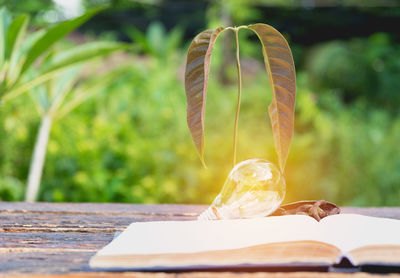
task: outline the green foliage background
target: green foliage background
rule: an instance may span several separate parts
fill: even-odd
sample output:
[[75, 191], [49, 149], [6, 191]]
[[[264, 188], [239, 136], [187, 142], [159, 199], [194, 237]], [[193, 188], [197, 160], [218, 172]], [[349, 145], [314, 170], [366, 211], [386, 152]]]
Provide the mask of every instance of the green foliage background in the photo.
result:
[[[126, 30], [127, 38], [132, 37], [139, 51], [118, 53], [111, 59], [92, 64], [86, 69], [90, 75], [110, 66], [128, 65], [126, 72], [52, 127], [39, 199], [43, 201], [157, 203], [209, 203], [219, 191], [232, 165], [232, 140], [237, 89], [235, 82], [224, 84], [219, 81], [224, 52], [222, 40], [218, 40], [212, 62], [206, 117], [206, 158], [209, 168], [203, 169], [198, 158], [186, 124], [186, 100], [182, 78], [187, 46], [182, 30], [167, 32], [160, 23], [152, 23], [141, 36]], [[326, 199], [342, 205], [373, 206], [400, 206], [400, 48], [398, 42], [389, 35], [381, 32], [362, 37], [322, 42], [309, 46], [292, 43], [297, 68], [298, 88], [296, 108], [295, 133], [286, 168], [287, 194], [285, 202], [307, 199]], [[40, 118], [28, 93], [0, 107], [0, 200], [15, 201], [23, 199], [30, 158]], [[271, 97], [268, 80], [263, 68], [260, 47], [243, 33], [241, 43], [244, 80], [242, 109], [239, 127], [238, 160], [254, 157], [263, 157], [276, 162], [273, 140], [266, 110]], [[234, 65], [226, 67], [226, 74], [234, 79], [236, 73]], [[111, 33], [102, 37], [110, 40], [117, 37]], [[254, 16], [249, 8], [247, 18]], [[167, 50], [159, 45], [169, 45]], [[209, 7], [212, 13], [217, 7]], [[215, 17], [209, 22], [218, 22]]]

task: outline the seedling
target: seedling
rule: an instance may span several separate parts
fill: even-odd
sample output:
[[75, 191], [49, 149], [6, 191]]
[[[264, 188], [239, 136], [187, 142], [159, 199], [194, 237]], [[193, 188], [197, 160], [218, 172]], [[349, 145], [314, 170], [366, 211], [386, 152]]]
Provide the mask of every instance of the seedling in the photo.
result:
[[233, 164], [236, 165], [236, 158], [238, 123], [242, 91], [242, 81], [239, 54], [239, 45], [238, 34], [239, 30], [244, 29], [253, 31], [257, 36], [261, 42], [266, 71], [267, 71], [272, 89], [272, 100], [268, 110], [281, 172], [283, 173], [293, 133], [296, 89], [296, 81], [295, 68], [291, 51], [289, 46], [286, 40], [281, 33], [274, 28], [266, 24], [257, 23], [253, 25], [212, 29], [203, 31], [196, 36], [189, 47], [187, 58], [185, 77], [185, 87], [187, 99], [187, 118], [189, 129], [203, 165], [205, 166], [204, 155], [204, 121], [208, 79], [209, 75], [212, 51], [216, 40], [220, 34], [227, 30], [231, 30], [235, 33], [236, 49], [236, 57], [238, 77], [238, 97], [234, 131]]

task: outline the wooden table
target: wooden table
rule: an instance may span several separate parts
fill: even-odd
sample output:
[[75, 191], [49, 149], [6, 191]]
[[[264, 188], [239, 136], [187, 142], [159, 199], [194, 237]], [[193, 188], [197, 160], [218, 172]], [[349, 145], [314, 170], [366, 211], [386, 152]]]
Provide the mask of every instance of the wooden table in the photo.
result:
[[[262, 272], [243, 273], [217, 272], [158, 273], [137, 273], [133, 272], [119, 273], [112, 273], [90, 272], [88, 265], [89, 258], [98, 250], [106, 244], [111, 241], [115, 232], [124, 230], [131, 223], [137, 221], [168, 220], [188, 220], [195, 219], [206, 206], [194, 205], [137, 205], [115, 204], [82, 204], [60, 203], [14, 203], [0, 202], [0, 277], [181, 277], [229, 277], [233, 276], [250, 277], [346, 277], [378, 277], [367, 273], [329, 273], [307, 272], [280, 273]], [[354, 208], [346, 207], [341, 210], [345, 213], [357, 213], [367, 215], [400, 219], [400, 208]], [[385, 277], [400, 276], [396, 273]]]

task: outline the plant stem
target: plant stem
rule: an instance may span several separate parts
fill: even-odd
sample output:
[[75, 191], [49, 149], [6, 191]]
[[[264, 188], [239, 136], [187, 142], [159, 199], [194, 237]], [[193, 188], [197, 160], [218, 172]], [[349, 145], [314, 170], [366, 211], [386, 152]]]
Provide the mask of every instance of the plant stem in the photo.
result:
[[27, 188], [26, 192], [25, 201], [30, 202], [35, 202], [37, 198], [38, 193], [42, 174], [48, 141], [52, 122], [50, 115], [45, 115], [42, 119], [38, 135], [37, 136], [31, 161], [28, 178]]
[[239, 45], [238, 34], [239, 28], [234, 28], [233, 30], [235, 34], [236, 48], [236, 60], [237, 64], [238, 80], [238, 99], [236, 113], [235, 121], [234, 134], [234, 141], [233, 160], [233, 164], [235, 167], [236, 163], [236, 156], [237, 142], [238, 126], [239, 116], [241, 100], [242, 90], [242, 86], [241, 69], [239, 55]]

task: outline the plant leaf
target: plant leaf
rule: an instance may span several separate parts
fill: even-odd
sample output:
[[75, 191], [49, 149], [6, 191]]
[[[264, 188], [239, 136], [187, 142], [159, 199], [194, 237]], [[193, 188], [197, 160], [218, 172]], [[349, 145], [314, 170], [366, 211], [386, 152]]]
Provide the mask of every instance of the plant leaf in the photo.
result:
[[22, 83], [7, 91], [7, 93], [2, 96], [2, 102], [6, 102], [18, 96], [34, 87], [39, 85], [53, 78], [59, 74], [61, 74], [64, 69], [63, 68], [61, 69], [52, 71], [38, 76], [29, 81]]
[[130, 46], [129, 44], [125, 44], [114, 42], [100, 41], [92, 42], [77, 46], [59, 53], [55, 55], [49, 60], [48, 64], [43, 67], [42, 73], [47, 73], [56, 70], [76, 65], [98, 57], [104, 56], [118, 50], [128, 49]]
[[29, 51], [27, 55], [26, 59], [22, 67], [21, 74], [25, 72], [36, 59], [40, 56], [47, 50], [56, 42], [88, 20], [97, 13], [104, 8], [97, 8], [88, 12], [81, 16], [74, 19], [62, 22], [51, 28], [35, 43]]
[[166, 30], [164, 26], [159, 22], [153, 22], [155, 23], [151, 23], [147, 30], [146, 34], [146, 38], [151, 50], [152, 50], [153, 54], [162, 57], [164, 53], [165, 49], [165, 45]]
[[31, 47], [39, 38], [45, 34], [45, 30], [40, 30], [26, 36], [21, 43], [21, 46], [15, 49], [14, 49], [9, 61], [7, 72], [7, 91], [11, 89], [15, 84], [21, 76], [20, 75], [20, 71], [22, 67], [24, 61], [24, 57]]
[[7, 36], [5, 52], [5, 58], [9, 60], [12, 54], [15, 50], [21, 43], [26, 31], [29, 19], [29, 15], [21, 15], [13, 20], [11, 24], [9, 26], [7, 32]]
[[92, 59], [107, 55], [115, 51], [129, 48], [130, 45], [112, 42], [92, 42], [72, 48], [52, 57], [49, 62], [37, 76], [30, 80], [22, 84], [18, 84], [7, 92], [3, 97], [3, 101], [8, 101], [16, 97], [34, 87], [54, 78], [67, 69]]
[[194, 38], [188, 50], [185, 77], [185, 87], [187, 99], [187, 120], [190, 131], [201, 160], [204, 166], [204, 117], [207, 91], [208, 77], [210, 68], [211, 56], [214, 44], [218, 36], [225, 28], [219, 27], [220, 28], [207, 30], [200, 33]]
[[296, 94], [296, 80], [294, 63], [291, 51], [287, 42], [280, 32], [268, 25], [264, 24], [254, 24], [247, 27], [255, 32], [262, 44], [264, 60], [272, 88], [272, 102], [268, 109], [274, 137], [275, 145], [278, 156], [280, 168], [283, 173], [288, 154], [293, 133], [294, 123], [295, 98]]
[[0, 10], [0, 72], [5, 62], [5, 58], [7, 30], [11, 20], [11, 17], [8, 11], [4, 6]]
[[128, 35], [132, 42], [139, 45], [142, 49], [144, 51], [147, 53], [149, 53], [154, 54], [149, 44], [145, 35], [138, 29], [132, 26], [130, 26], [126, 28], [126, 34]]

